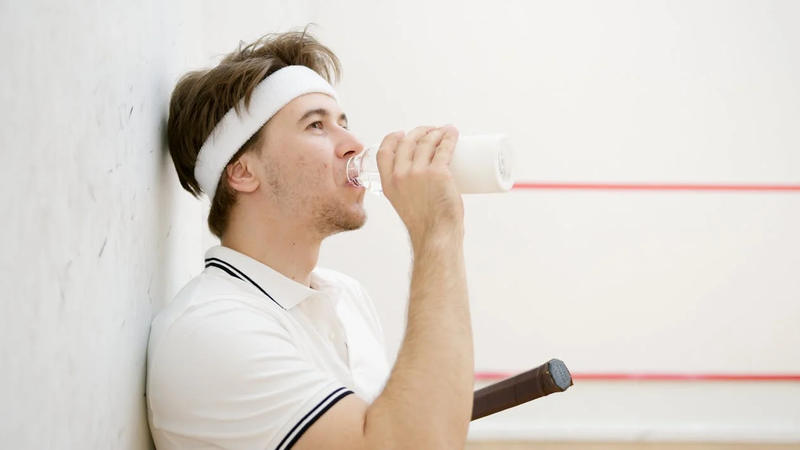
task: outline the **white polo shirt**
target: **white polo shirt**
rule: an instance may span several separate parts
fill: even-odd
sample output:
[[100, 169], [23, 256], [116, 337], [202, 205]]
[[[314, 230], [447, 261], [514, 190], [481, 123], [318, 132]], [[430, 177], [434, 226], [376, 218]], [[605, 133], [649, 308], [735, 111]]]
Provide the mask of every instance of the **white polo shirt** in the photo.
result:
[[297, 283], [255, 260], [231, 249], [217, 246], [206, 252], [206, 270], [188, 283], [152, 323], [148, 353], [147, 392], [148, 418], [155, 444], [159, 450], [184, 449], [289, 449], [312, 424], [336, 402], [353, 393], [370, 403], [380, 392], [389, 374], [381, 326], [368, 294], [358, 282], [340, 273], [322, 269], [313, 270], [311, 288]]

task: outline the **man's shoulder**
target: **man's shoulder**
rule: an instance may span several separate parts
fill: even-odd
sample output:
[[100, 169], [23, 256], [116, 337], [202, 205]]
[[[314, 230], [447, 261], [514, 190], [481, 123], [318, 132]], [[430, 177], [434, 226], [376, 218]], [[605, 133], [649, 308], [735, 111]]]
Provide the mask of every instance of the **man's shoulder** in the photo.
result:
[[259, 298], [243, 285], [240, 280], [216, 274], [207, 270], [193, 278], [185, 284], [159, 314], [159, 316], [186, 312], [222, 300], [236, 301], [245, 304], [253, 303], [253, 299], [259, 304]]
[[239, 280], [218, 276], [212, 273], [202, 272], [187, 283], [175, 296], [154, 318], [151, 325], [150, 339], [151, 344], [156, 343], [173, 328], [177, 325], [185, 327], [195, 323], [225, 320], [233, 314], [237, 315], [242, 314], [263, 316], [268, 317], [274, 314], [272, 305], [237, 284]]

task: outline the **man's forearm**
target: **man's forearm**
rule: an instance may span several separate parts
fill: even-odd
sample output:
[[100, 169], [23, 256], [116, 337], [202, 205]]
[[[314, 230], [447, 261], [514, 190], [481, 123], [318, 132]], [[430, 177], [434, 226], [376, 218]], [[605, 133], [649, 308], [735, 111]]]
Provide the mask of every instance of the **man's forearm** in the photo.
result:
[[473, 351], [471, 323], [461, 233], [456, 232], [430, 238], [424, 242], [415, 244], [407, 329], [395, 366], [383, 391], [367, 411], [365, 433], [369, 441], [381, 444], [375, 448], [463, 449], [470, 418], [473, 396]]

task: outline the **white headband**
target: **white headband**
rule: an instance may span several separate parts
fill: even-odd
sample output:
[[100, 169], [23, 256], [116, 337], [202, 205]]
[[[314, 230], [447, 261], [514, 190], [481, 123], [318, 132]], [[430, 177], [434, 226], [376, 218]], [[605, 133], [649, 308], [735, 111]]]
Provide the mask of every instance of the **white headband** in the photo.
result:
[[329, 95], [338, 101], [335, 90], [326, 80], [313, 70], [305, 66], [288, 66], [277, 71], [265, 78], [253, 91], [249, 108], [245, 108], [243, 98], [239, 104], [241, 113], [237, 114], [235, 107], [228, 111], [209, 136], [199, 151], [194, 171], [195, 177], [204, 193], [213, 200], [218, 183], [226, 167], [232, 158], [251, 137], [255, 135], [267, 121], [281, 109], [297, 97], [311, 93], [321, 93]]

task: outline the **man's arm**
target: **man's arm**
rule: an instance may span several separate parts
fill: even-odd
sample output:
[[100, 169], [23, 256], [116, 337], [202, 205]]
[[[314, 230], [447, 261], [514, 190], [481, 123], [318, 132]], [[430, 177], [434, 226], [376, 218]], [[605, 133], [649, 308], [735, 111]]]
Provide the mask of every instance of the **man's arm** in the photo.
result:
[[473, 395], [473, 346], [463, 251], [463, 204], [450, 175], [448, 165], [459, 133], [452, 127], [438, 128], [417, 128], [406, 136], [394, 133], [385, 139], [379, 152], [379, 164], [384, 192], [408, 228], [414, 254], [406, 334], [395, 365], [383, 391], [371, 405], [352, 395], [338, 402], [306, 431], [295, 446], [298, 450], [325, 449], [391, 450], [396, 449], [463, 449], [471, 415]]

